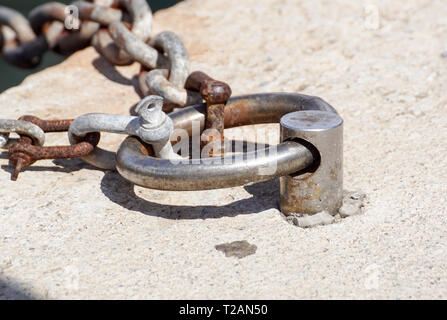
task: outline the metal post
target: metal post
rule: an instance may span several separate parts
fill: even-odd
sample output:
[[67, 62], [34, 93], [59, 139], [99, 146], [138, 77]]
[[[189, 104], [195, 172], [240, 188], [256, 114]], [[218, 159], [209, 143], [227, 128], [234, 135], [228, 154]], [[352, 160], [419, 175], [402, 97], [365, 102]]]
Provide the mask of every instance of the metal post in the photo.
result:
[[292, 175], [280, 177], [280, 207], [282, 212], [287, 215], [292, 213], [303, 214], [312, 214], [325, 211], [335, 215], [342, 204], [343, 198], [343, 119], [336, 113], [317, 110], [307, 110], [290, 113], [282, 117], [280, 122], [281, 128], [281, 142], [293, 140], [302, 143], [313, 153], [314, 159], [313, 165]]

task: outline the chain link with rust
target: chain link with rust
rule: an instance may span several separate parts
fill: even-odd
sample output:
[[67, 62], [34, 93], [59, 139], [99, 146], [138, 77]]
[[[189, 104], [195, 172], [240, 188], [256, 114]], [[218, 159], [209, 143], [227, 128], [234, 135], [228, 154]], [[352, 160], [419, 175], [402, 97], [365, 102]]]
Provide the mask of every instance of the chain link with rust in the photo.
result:
[[[16, 180], [21, 169], [38, 160], [81, 157], [87, 162], [100, 168], [117, 170], [122, 177], [138, 185], [154, 189], [183, 191], [223, 188], [270, 180], [280, 176], [280, 209], [284, 213], [314, 214], [320, 212], [337, 213], [343, 201], [343, 173], [342, 169], [343, 151], [343, 120], [331, 106], [319, 98], [296, 94], [263, 94], [231, 98], [231, 89], [227, 84], [213, 79], [202, 72], [190, 72], [189, 56], [180, 38], [174, 33], [165, 31], [150, 39], [152, 14], [146, 0], [75, 1], [70, 5], [53, 2], [42, 5], [31, 11], [28, 20], [16, 11], [0, 6], [0, 50], [5, 60], [17, 66], [34, 67], [39, 63], [44, 52], [50, 49], [63, 54], [68, 54], [92, 44], [100, 54], [115, 65], [126, 65], [138, 61], [141, 65], [138, 81], [141, 93], [145, 96], [135, 109], [140, 117], [94, 113], [82, 115], [73, 120], [43, 120], [27, 115], [17, 120], [0, 120], [0, 146], [10, 145], [9, 133], [19, 133], [20, 139], [9, 148], [9, 158], [14, 167], [12, 179]], [[243, 153], [242, 158], [237, 155], [224, 156], [224, 127], [280, 122], [282, 142], [277, 146]], [[198, 123], [200, 127], [203, 157], [199, 159], [185, 159], [175, 153], [170, 140], [175, 128], [192, 128], [187, 133], [189, 138], [193, 131], [192, 125]], [[128, 135], [116, 153], [99, 148], [100, 131]], [[43, 147], [44, 133], [67, 131], [71, 146]], [[71, 23], [80, 26], [75, 30], [66, 30], [67, 17]], [[167, 117], [165, 112], [193, 105]], [[79, 13], [79, 21], [67, 15], [75, 12]]]
[[[189, 55], [180, 38], [174, 33], [165, 31], [150, 39], [152, 19], [152, 12], [146, 0], [96, 0], [92, 1], [76, 1], [69, 5], [53, 2], [38, 6], [29, 13], [28, 19], [15, 10], [0, 6], [0, 49], [4, 59], [15, 66], [26, 68], [34, 68], [39, 64], [44, 53], [49, 50], [65, 55], [70, 54], [91, 45], [109, 62], [116, 65], [127, 65], [136, 61], [141, 64], [141, 70], [138, 76], [140, 90], [143, 96], [156, 95], [163, 97], [163, 111], [169, 112], [176, 108], [181, 108], [206, 101], [207, 108], [206, 129], [216, 130], [220, 138], [216, 140], [213, 133], [203, 133], [202, 141], [213, 143], [221, 142], [221, 146], [212, 146], [209, 156], [218, 156], [223, 154], [224, 107], [231, 94], [231, 89], [227, 84], [213, 79], [202, 72], [190, 73]], [[99, 140], [99, 134], [89, 133], [83, 140], [71, 146], [47, 147], [33, 145], [33, 140], [26, 135], [21, 135], [19, 141], [10, 148], [9, 158], [15, 167], [13, 179], [17, 179], [19, 171], [40, 159], [50, 159], [82, 157], [93, 151]], [[19, 119], [35, 124], [45, 132], [56, 132], [67, 131], [72, 120], [41, 120], [35, 117], [26, 116]], [[77, 24], [80, 28], [68, 30], [65, 25], [67, 18], [76, 9], [78, 13], [78, 20], [68, 21]], [[0, 143], [6, 143], [8, 137], [0, 132]]]
[[[0, 6], [0, 27], [2, 55], [6, 61], [20, 67], [31, 68], [37, 66], [40, 62], [43, 54], [50, 49], [62, 54], [69, 54], [92, 44], [101, 55], [115, 65], [126, 65], [138, 61], [141, 65], [141, 71], [139, 75], [139, 85], [141, 93], [145, 96], [152, 94], [162, 96], [165, 101], [164, 111], [171, 111], [175, 108], [201, 103], [203, 97], [199, 91], [185, 88], [185, 84], [190, 72], [189, 56], [180, 38], [174, 33], [167, 31], [161, 33], [150, 39], [152, 19], [152, 12], [146, 0], [124, 0], [106, 1], [94, 0], [93, 2], [83, 1], [75, 1], [70, 5], [54, 2], [47, 3], [37, 7], [30, 12], [28, 20], [18, 12], [8, 8]], [[79, 16], [79, 29], [67, 30], [65, 24], [70, 14], [75, 8]]]
[[[95, 132], [85, 136], [83, 140], [75, 144], [67, 146], [37, 146], [32, 144], [32, 140], [29, 136], [21, 134], [17, 143], [13, 144], [10, 148], [8, 157], [14, 168], [12, 176], [12, 180], [17, 180], [19, 174], [22, 169], [29, 166], [38, 160], [51, 159], [61, 159], [82, 157], [91, 153], [99, 142], [100, 134]], [[67, 132], [73, 120], [45, 120], [32, 116], [23, 116], [18, 119], [20, 120], [29, 122], [41, 128], [43, 132], [47, 133], [56, 132]]]

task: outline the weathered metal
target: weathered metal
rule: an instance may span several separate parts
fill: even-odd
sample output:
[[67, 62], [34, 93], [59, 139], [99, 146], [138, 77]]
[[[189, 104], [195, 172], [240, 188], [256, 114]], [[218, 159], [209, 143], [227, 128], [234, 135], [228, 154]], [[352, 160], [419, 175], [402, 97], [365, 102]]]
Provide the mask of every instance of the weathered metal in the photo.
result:
[[203, 72], [198, 71], [191, 73], [186, 82], [185, 87], [187, 89], [198, 91], [206, 102], [206, 111], [205, 132], [202, 134], [201, 139], [202, 147], [208, 144], [212, 144], [208, 154], [209, 157], [218, 156], [223, 156], [225, 152], [224, 137], [224, 124], [225, 106], [232, 93], [230, 86], [224, 82], [215, 80]]
[[19, 120], [26, 121], [34, 124], [43, 130], [43, 132], [66, 132], [68, 129], [73, 120], [43, 120], [35, 116], [30, 115], [26, 115], [21, 117], [20, 116]]
[[144, 42], [148, 41], [150, 37], [152, 29], [152, 12], [146, 0], [118, 0], [120, 7], [125, 9], [130, 15], [132, 23], [132, 32], [140, 39]]
[[[103, 132], [132, 135], [137, 136], [147, 143], [152, 144], [157, 157], [170, 159], [176, 157], [172, 150], [172, 146], [169, 140], [171, 134], [173, 130], [173, 125], [172, 120], [162, 112], [162, 97], [150, 96], [143, 99], [136, 108], [136, 110], [140, 117], [97, 113], [86, 114], [75, 119], [71, 125], [68, 131], [69, 140], [71, 144], [75, 144], [82, 140], [88, 133], [97, 132]], [[94, 166], [104, 169], [115, 170], [115, 153], [97, 147], [89, 154], [83, 157], [85, 161]]]
[[[158, 159], [150, 156], [144, 144], [135, 138], [128, 138], [122, 144], [116, 156], [116, 167], [120, 174], [130, 181], [139, 185], [151, 188], [167, 190], [194, 190], [219, 188], [246, 184], [250, 182], [263, 181], [300, 171], [314, 163], [314, 156], [312, 150], [297, 142], [287, 141], [276, 148], [259, 149], [254, 153], [245, 154], [242, 159], [237, 156], [218, 157], [207, 159], [200, 159], [198, 164], [194, 158], [178, 162]], [[336, 110], [320, 98], [296, 94], [261, 94], [230, 98], [225, 109], [225, 128], [254, 124], [279, 122], [282, 116], [295, 111], [312, 110], [318, 110], [338, 116]], [[193, 132], [193, 123], [200, 123], [200, 130], [204, 130], [205, 126], [206, 105], [203, 104], [189, 107], [170, 114], [176, 128], [186, 129], [190, 136]]]
[[290, 113], [281, 118], [281, 141], [294, 141], [307, 147], [313, 153], [314, 163], [304, 170], [280, 177], [280, 207], [282, 212], [287, 215], [294, 213], [301, 214], [313, 214], [324, 211], [333, 215], [337, 213], [343, 202], [343, 120], [338, 114], [317, 110], [310, 110]]
[[185, 84], [189, 74], [189, 56], [186, 49], [178, 36], [171, 32], [162, 32], [150, 41], [150, 45], [168, 57], [170, 69], [156, 69], [148, 72], [146, 76], [146, 82], [150, 92], [153, 94], [161, 96], [165, 99], [165, 109], [172, 109], [176, 107], [184, 107], [202, 102], [202, 98], [200, 94], [194, 91], [185, 89]]
[[34, 124], [26, 121], [7, 119], [0, 119], [0, 134], [2, 134], [2, 138], [0, 141], [0, 147], [4, 147], [8, 145], [9, 135], [11, 133], [16, 133], [20, 135], [25, 135], [31, 138], [33, 144], [40, 146], [44, 145], [45, 140], [45, 136], [44, 132], [41, 128]]
[[21, 43], [25, 43], [34, 40], [36, 36], [31, 27], [28, 21], [22, 14], [15, 10], [2, 6], [0, 6], [0, 25], [5, 25], [10, 27], [16, 34], [17, 40]]
[[116, 9], [108, 7], [98, 5], [85, 1], [76, 1], [71, 4], [77, 7], [79, 11], [78, 10], [79, 15], [79, 19], [84, 20], [93, 21], [99, 23], [103, 26], [107, 26], [113, 22], [121, 20], [123, 14], [121, 10]]
[[[241, 126], [265, 123], [278, 123], [283, 115], [291, 112], [305, 110], [319, 110], [337, 113], [330, 105], [320, 98], [316, 97], [290, 93], [270, 93], [266, 94], [257, 94], [230, 98], [227, 103], [225, 110], [224, 122], [225, 128], [229, 128]], [[76, 136], [81, 137], [87, 133], [99, 131], [124, 134], [127, 128], [132, 128], [138, 125], [138, 117], [133, 117], [121, 115], [97, 114], [88, 114], [77, 118], [70, 128], [69, 133], [69, 138], [71, 143], [75, 143], [79, 141]], [[174, 129], [183, 129], [188, 135], [192, 136], [193, 132], [193, 124], [198, 124], [200, 128], [198, 128], [199, 135], [205, 128], [206, 108], [206, 104], [199, 104], [184, 108], [169, 114], [174, 124]], [[96, 167], [103, 169], [115, 170], [115, 159], [116, 153], [104, 150], [98, 147], [94, 151], [82, 159]], [[136, 131], [130, 131], [131, 136]]]
[[94, 36], [92, 40], [92, 45], [97, 51], [99, 53], [110, 62], [115, 65], [120, 65], [118, 66], [127, 65], [133, 63], [131, 56], [124, 51], [119, 48], [115, 43], [109, 32], [106, 28], [100, 28]]
[[[85, 136], [85, 138], [77, 144], [68, 146], [60, 146], [44, 147], [43, 142], [36, 146], [32, 144], [33, 141], [30, 136], [26, 135], [28, 132], [23, 133], [16, 131], [21, 134], [20, 138], [17, 143], [13, 144], [10, 148], [8, 157], [14, 168], [11, 180], [16, 181], [21, 170], [29, 166], [38, 160], [49, 159], [75, 158], [84, 156], [93, 151], [94, 147], [98, 144], [100, 137], [99, 133], [93, 133]], [[34, 116], [22, 116], [17, 123], [25, 123], [28, 127], [37, 126], [42, 132], [66, 132], [73, 120], [43, 120]]]
[[183, 107], [196, 104], [202, 102], [202, 98], [200, 93], [182, 88], [170, 82], [167, 78], [169, 71], [165, 69], [157, 69], [151, 71], [147, 73], [146, 78], [146, 82], [149, 89], [152, 94], [158, 95], [164, 98], [166, 102], [166, 108], [171, 109], [175, 107]]
[[13, 181], [17, 180], [19, 174], [22, 169], [32, 164], [38, 160], [51, 159], [55, 159], [76, 158], [85, 156], [92, 152], [94, 148], [98, 143], [100, 138], [98, 133], [92, 133], [85, 136], [83, 141], [74, 145], [66, 146], [49, 146], [43, 147], [33, 146], [27, 138], [28, 137], [20, 137], [19, 142], [11, 146], [8, 157], [14, 167], [14, 171], [12, 177]]
[[[121, 8], [127, 10], [131, 18], [131, 25], [129, 28], [136, 38], [140, 40], [144, 43], [149, 40], [152, 24], [152, 11], [145, 0], [120, 0], [117, 2]], [[99, 53], [101, 54], [112, 63], [119, 65], [126, 65], [131, 63], [134, 61], [128, 53], [117, 45], [106, 28], [101, 28], [99, 32], [94, 37], [92, 43]]]
[[157, 68], [169, 68], [169, 62], [166, 57], [155, 49], [149, 46], [140, 39], [134, 34], [121, 22], [115, 22], [110, 24], [108, 30], [115, 44], [120, 48], [126, 51], [134, 60], [139, 62], [145, 67], [152, 69]]
[[[98, 31], [100, 26], [98, 23], [89, 21], [83, 21], [80, 25], [80, 30], [63, 31], [58, 38], [56, 44], [52, 49], [58, 53], [63, 55], [67, 55], [84, 48], [90, 45], [93, 37]], [[50, 24], [53, 25], [61, 22], [55, 21]]]
[[0, 6], [0, 25], [5, 25], [11, 28], [15, 33], [17, 39], [3, 43], [2, 54], [4, 58], [7, 62], [22, 68], [32, 68], [39, 64], [43, 53], [49, 48], [44, 37], [37, 37], [33, 31], [27, 19], [20, 13], [6, 7]]
[[29, 22], [32, 28], [36, 34], [40, 34], [45, 24], [55, 21], [64, 22], [66, 18], [66, 12], [65, 14], [66, 5], [62, 3], [54, 2], [49, 2], [36, 7], [30, 12], [28, 16]]
[[[203, 158], [198, 161], [189, 159], [176, 161], [156, 158], [148, 156], [148, 150], [143, 153], [144, 145], [136, 137], [128, 137], [122, 144], [117, 154], [117, 170], [126, 179], [138, 185], [153, 189], [183, 191], [204, 190], [231, 187], [269, 180], [304, 169], [313, 162], [312, 154], [303, 146], [294, 142], [286, 142], [274, 148], [249, 153], [245, 153], [241, 156], [237, 155], [215, 158]], [[258, 169], [276, 167], [276, 170], [264, 173]]]
[[[152, 12], [145, 0], [111, 0], [106, 2], [77, 1], [70, 5], [54, 2], [37, 7], [29, 15], [29, 21], [16, 11], [0, 6], [0, 50], [6, 61], [22, 67], [34, 67], [39, 63], [44, 52], [50, 49], [63, 54], [68, 54], [92, 44], [99, 53], [115, 65], [126, 65], [138, 61], [141, 65], [138, 81], [141, 93], [144, 97], [136, 107], [137, 117], [94, 113], [83, 115], [73, 120], [43, 120], [33, 116], [24, 116], [17, 120], [0, 120], [0, 147], [9, 147], [9, 158], [14, 167], [12, 179], [16, 180], [21, 170], [38, 160], [81, 157], [90, 164], [105, 169], [117, 170], [126, 179], [141, 186], [165, 190], [201, 190], [237, 186], [281, 177], [281, 210], [286, 214], [312, 214], [323, 210], [333, 214], [340, 208], [342, 200], [342, 150], [343, 120], [331, 106], [319, 98], [296, 94], [259, 94], [230, 98], [232, 93], [229, 85], [198, 71], [190, 74], [189, 55], [180, 38], [172, 32], [163, 32], [150, 39]], [[280, 145], [224, 157], [225, 146], [224, 129], [239, 126], [281, 122], [281, 141]], [[179, 137], [188, 140], [199, 137], [197, 148], [202, 157], [182, 157], [175, 153], [170, 140], [177, 141]], [[121, 145], [117, 154], [99, 148], [100, 131], [130, 135]], [[70, 146], [43, 146], [45, 138], [44, 132], [61, 132], [68, 131]], [[20, 134], [18, 142], [8, 138], [11, 131]], [[183, 108], [168, 116], [164, 113], [176, 108]], [[76, 25], [67, 27], [67, 21]], [[181, 133], [173, 129], [184, 129]]]

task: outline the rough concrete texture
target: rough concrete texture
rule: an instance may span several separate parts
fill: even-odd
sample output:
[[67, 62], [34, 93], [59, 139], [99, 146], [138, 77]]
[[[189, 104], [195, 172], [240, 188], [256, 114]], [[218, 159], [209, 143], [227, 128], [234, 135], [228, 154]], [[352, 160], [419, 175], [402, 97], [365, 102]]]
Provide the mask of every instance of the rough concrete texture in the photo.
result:
[[[364, 190], [369, 197], [363, 215], [343, 219], [340, 223], [309, 229], [298, 228], [286, 222], [278, 212], [279, 183], [274, 181], [230, 189], [198, 192], [163, 192], [136, 187], [125, 181], [116, 173], [97, 170], [79, 160], [41, 161], [22, 173], [18, 182], [11, 182], [6, 152], [0, 158], [0, 292], [1, 298], [259, 298], [447, 298], [446, 194], [447, 190], [447, 58], [447, 6], [444, 0], [385, 1], [309, 0], [220, 0], [208, 1], [190, 0], [155, 15], [154, 34], [164, 30], [175, 31], [183, 39], [191, 57], [193, 70], [201, 70], [232, 85], [234, 95], [260, 92], [289, 91], [320, 96], [337, 108], [345, 121], [345, 190]], [[89, 112], [127, 113], [140, 100], [135, 89], [138, 66], [113, 68], [90, 48], [75, 54], [62, 64], [29, 77], [19, 86], [0, 95], [1, 117], [17, 118], [25, 113], [45, 118], [70, 118]], [[257, 252], [242, 259], [227, 257], [215, 249], [215, 245], [245, 240], [257, 247]], [[114, 149], [123, 137], [105, 134], [102, 145]], [[48, 145], [67, 143], [66, 134], [49, 134], [47, 140]], [[262, 126], [278, 132], [276, 125]]]

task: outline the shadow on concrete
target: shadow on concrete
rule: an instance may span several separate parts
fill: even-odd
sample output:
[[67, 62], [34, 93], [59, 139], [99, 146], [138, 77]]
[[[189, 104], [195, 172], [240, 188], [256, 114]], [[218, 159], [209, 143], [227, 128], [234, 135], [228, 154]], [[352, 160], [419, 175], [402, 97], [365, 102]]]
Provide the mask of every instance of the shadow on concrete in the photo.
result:
[[[70, 173], [79, 171], [83, 169], [92, 170], [97, 170], [104, 171], [102, 170], [90, 165], [83, 161], [82, 159], [77, 158], [75, 159], [59, 159], [53, 160], [54, 166], [39, 166], [34, 164], [21, 170], [22, 172], [29, 171], [39, 172], [46, 171], [53, 172]], [[14, 168], [10, 164], [6, 165], [1, 165], [1, 169], [11, 174], [13, 173]], [[0, 154], [0, 159], [7, 159], [7, 153]], [[40, 162], [35, 162], [37, 164]]]
[[[216, 219], [224, 217], [232, 217], [244, 214], [255, 214], [273, 208], [278, 208], [279, 190], [279, 179], [254, 184], [244, 187], [246, 191], [253, 196], [248, 199], [238, 200], [229, 204], [220, 206], [196, 206], [166, 205], [146, 200], [136, 195], [133, 184], [121, 177], [117, 172], [106, 172], [101, 182], [101, 190], [105, 196], [113, 202], [129, 210], [139, 212], [151, 216], [161, 217], [167, 219], [184, 219], [188, 220], [199, 219]], [[224, 188], [221, 192], [225, 192]]]
[[35, 300], [40, 298], [36, 296], [31, 293], [27, 292], [28, 290], [24, 289], [23, 286], [14, 281], [4, 279], [4, 278], [0, 277], [0, 300]]
[[144, 98], [144, 95], [140, 89], [138, 81], [138, 75], [133, 76], [131, 79], [124, 77], [116, 68], [116, 66], [111, 63], [106, 59], [101, 56], [96, 58], [92, 63], [96, 70], [106, 77], [107, 79], [120, 84], [124, 85], [133, 86], [134, 90], [138, 94], [140, 98]]
[[99, 56], [101, 57], [96, 58], [92, 63], [95, 68], [103, 75], [108, 79], [112, 81], [123, 85], [127, 85], [129, 86], [134, 85], [133, 80], [134, 79], [129, 79], [125, 77], [120, 73], [119, 73], [114, 65], [104, 58], [105, 57]]

